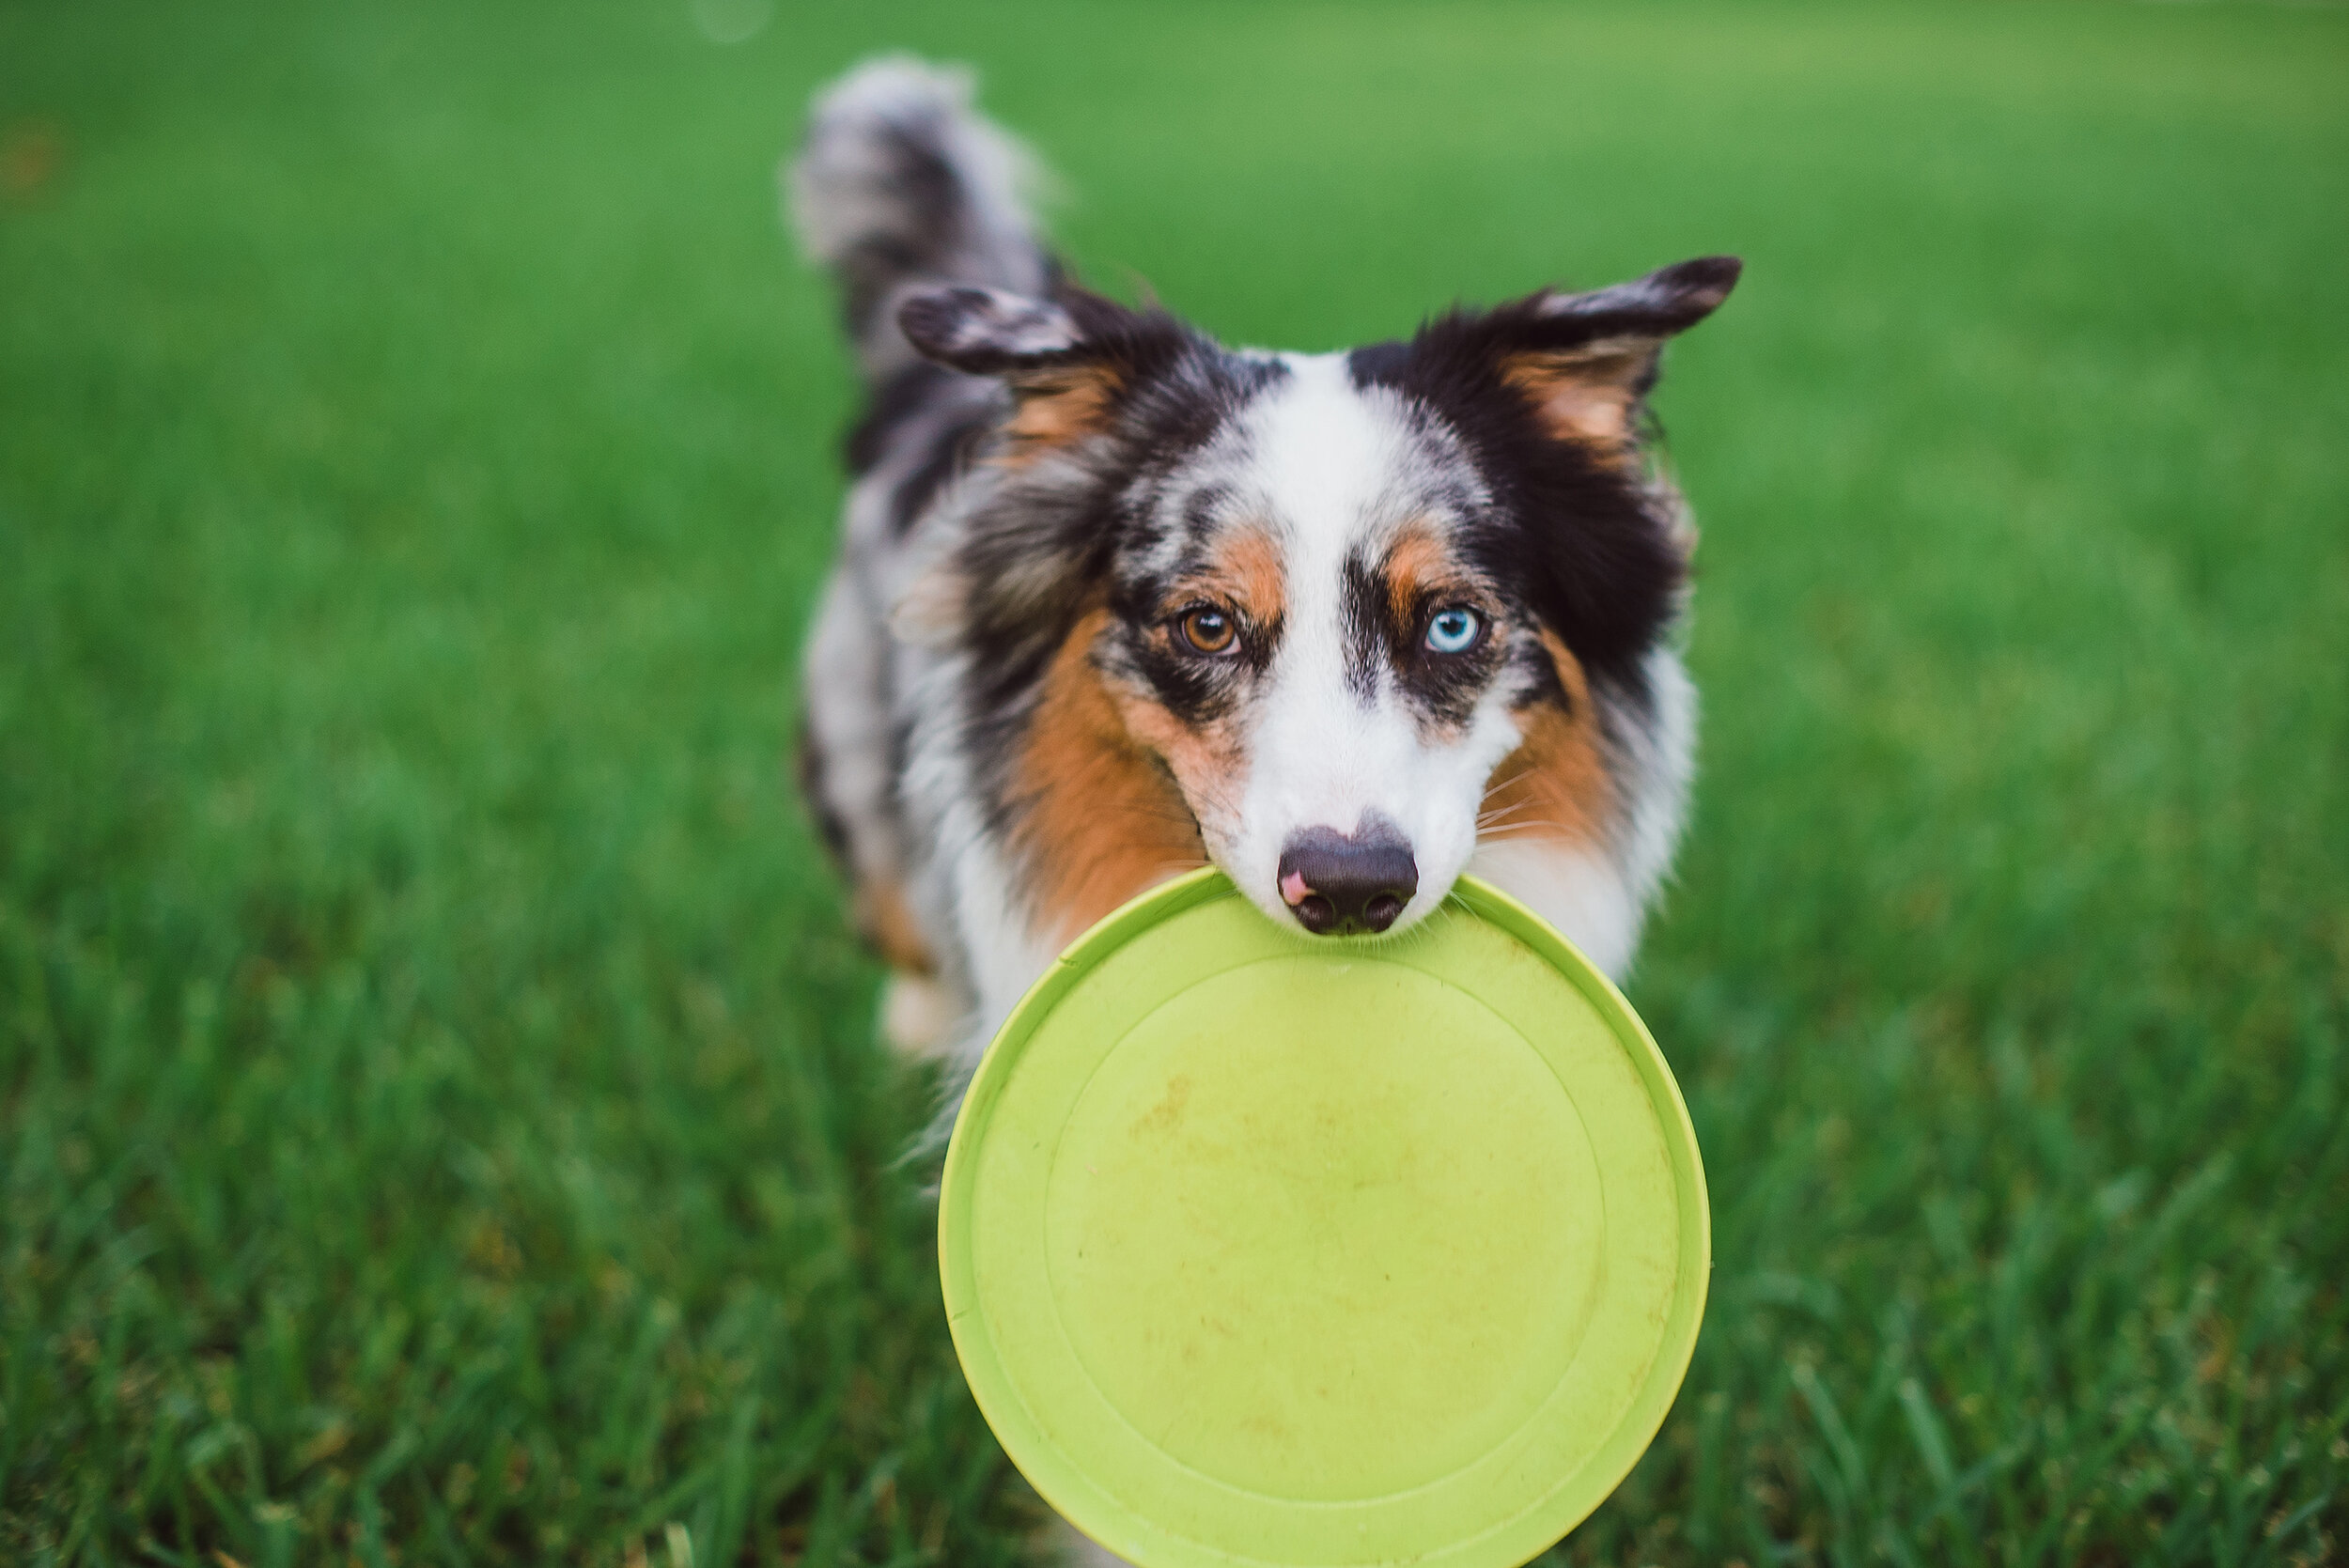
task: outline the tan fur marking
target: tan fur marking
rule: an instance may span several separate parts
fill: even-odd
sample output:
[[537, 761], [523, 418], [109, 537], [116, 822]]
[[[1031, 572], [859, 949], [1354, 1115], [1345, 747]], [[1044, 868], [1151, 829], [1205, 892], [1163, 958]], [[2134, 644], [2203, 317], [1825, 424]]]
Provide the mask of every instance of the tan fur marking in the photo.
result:
[[1524, 736], [1518, 748], [1496, 768], [1486, 796], [1480, 837], [1549, 839], [1586, 843], [1598, 837], [1612, 808], [1611, 786], [1600, 753], [1587, 680], [1579, 662], [1553, 633], [1546, 631], [1541, 636], [1569, 698], [1565, 708], [1546, 700], [1523, 711]]
[[1230, 534], [1220, 553], [1216, 574], [1222, 588], [1249, 619], [1258, 626], [1269, 625], [1282, 617], [1285, 599], [1285, 576], [1281, 552], [1272, 538], [1252, 527]]
[[856, 891], [853, 914], [857, 930], [880, 956], [894, 969], [926, 977], [935, 972], [935, 960], [905, 900], [902, 887], [894, 881], [875, 880], [863, 883]]
[[1398, 625], [1408, 625], [1431, 599], [1454, 599], [1470, 603], [1489, 611], [1488, 595], [1476, 579], [1452, 553], [1441, 536], [1423, 522], [1409, 524], [1386, 554], [1383, 565], [1391, 613]]
[[1206, 863], [1204, 846], [1180, 793], [1129, 730], [1090, 657], [1109, 613], [1099, 609], [1081, 620], [1053, 660], [1015, 769], [1014, 795], [1020, 813], [1015, 837], [1029, 872], [1035, 907], [1061, 940], [1072, 938], [1142, 891], [1171, 875]]
[[1003, 428], [1007, 443], [999, 460], [1015, 467], [1032, 459], [1044, 450], [1071, 442], [1106, 425], [1111, 406], [1122, 383], [1114, 372], [1101, 367], [1061, 373], [1019, 386], [1018, 409]]
[[1129, 735], [1165, 763], [1190, 799], [1211, 810], [1230, 812], [1236, 808], [1236, 784], [1240, 773], [1240, 747], [1229, 726], [1214, 726], [1203, 731], [1188, 726], [1153, 700], [1130, 693], [1117, 693], [1113, 701]]
[[1553, 437], [1588, 445], [1610, 466], [1627, 466], [1635, 450], [1634, 389], [1646, 356], [1636, 352], [1602, 349], [1569, 353], [1528, 353], [1515, 356], [1501, 365], [1502, 380], [1534, 404], [1536, 413]]
[[1204, 568], [1172, 584], [1159, 610], [1170, 618], [1188, 606], [1203, 599], [1230, 604], [1240, 611], [1243, 619], [1258, 627], [1269, 626], [1283, 615], [1285, 606], [1285, 569], [1280, 546], [1271, 536], [1252, 526], [1229, 530], [1215, 541], [1213, 553]]

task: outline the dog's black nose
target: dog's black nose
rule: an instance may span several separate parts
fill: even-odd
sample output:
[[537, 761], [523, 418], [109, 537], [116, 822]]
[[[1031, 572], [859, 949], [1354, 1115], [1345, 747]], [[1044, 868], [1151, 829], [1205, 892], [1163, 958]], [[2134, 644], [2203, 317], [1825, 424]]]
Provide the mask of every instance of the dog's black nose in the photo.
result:
[[1338, 934], [1358, 930], [1381, 932], [1390, 927], [1418, 889], [1416, 862], [1407, 840], [1381, 817], [1373, 815], [1354, 836], [1344, 835], [1330, 828], [1312, 828], [1293, 835], [1284, 848], [1278, 866], [1280, 893], [1300, 924], [1315, 934]]

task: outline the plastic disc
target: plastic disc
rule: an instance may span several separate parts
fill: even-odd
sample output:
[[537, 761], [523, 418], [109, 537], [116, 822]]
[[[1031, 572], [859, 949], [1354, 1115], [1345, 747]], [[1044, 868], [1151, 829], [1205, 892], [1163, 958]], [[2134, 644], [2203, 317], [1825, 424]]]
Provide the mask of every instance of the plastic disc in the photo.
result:
[[1697, 1337], [1710, 1262], [1701, 1158], [1681, 1096], [1657, 1047], [1615, 988], [1536, 915], [1467, 878], [1445, 906], [1399, 939], [1316, 939], [1273, 923], [1211, 870], [1166, 885], [1111, 916], [1070, 948], [1013, 1014], [977, 1070], [951, 1141], [941, 1195], [941, 1267], [953, 1340], [980, 1407], [1021, 1472], [1081, 1530], [1142, 1568], [1409, 1564], [1515, 1568], [1562, 1537], [1612, 1491], [1652, 1438], [1680, 1385]]

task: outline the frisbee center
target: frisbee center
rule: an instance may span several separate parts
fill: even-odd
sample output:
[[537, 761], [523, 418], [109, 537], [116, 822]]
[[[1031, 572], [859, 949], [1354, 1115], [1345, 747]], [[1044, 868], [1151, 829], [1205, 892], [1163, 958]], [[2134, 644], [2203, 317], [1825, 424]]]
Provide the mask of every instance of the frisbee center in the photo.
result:
[[1427, 1484], [1490, 1455], [1538, 1409], [1575, 1358], [1598, 1289], [1605, 1220], [1597, 1166], [1579, 1118], [1549, 1065], [1518, 1032], [1466, 993], [1413, 968], [1299, 953], [1217, 973], [1177, 994], [1128, 1032], [1083, 1090], [1050, 1161], [1045, 1237], [1054, 1304], [1072, 1348], [1101, 1394], [1139, 1434], [1181, 1464], [1250, 1493], [1334, 1501], [1380, 1497]]

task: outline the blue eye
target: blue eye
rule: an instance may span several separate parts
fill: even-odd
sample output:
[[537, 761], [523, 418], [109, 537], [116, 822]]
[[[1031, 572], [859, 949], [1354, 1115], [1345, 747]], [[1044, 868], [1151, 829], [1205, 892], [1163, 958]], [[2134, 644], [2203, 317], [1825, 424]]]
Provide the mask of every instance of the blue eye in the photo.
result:
[[1423, 642], [1430, 650], [1443, 654], [1459, 654], [1467, 651], [1476, 644], [1484, 629], [1484, 619], [1474, 611], [1462, 607], [1453, 607], [1439, 612], [1429, 622]]

